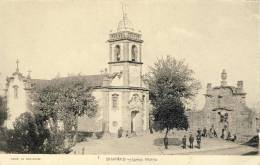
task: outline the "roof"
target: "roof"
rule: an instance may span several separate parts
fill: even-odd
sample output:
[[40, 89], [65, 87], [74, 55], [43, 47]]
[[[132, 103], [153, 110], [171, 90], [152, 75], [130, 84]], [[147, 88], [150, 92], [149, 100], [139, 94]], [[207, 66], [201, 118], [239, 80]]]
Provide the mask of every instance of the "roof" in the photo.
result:
[[49, 80], [39, 79], [32, 79], [31, 81], [36, 89], [44, 88], [45, 87], [49, 85], [54, 85], [68, 83], [78, 82], [78, 81], [82, 82], [86, 85], [90, 87], [101, 87], [103, 84], [104, 77], [107, 75], [102, 74], [104, 75], [98, 74], [100, 75], [95, 75], [79, 76], [75, 76], [65, 77], [57, 78]]
[[100, 75], [95, 75], [79, 76], [74, 76], [68, 77], [58, 78], [51, 80], [53, 82], [57, 84], [65, 82], [71, 82], [80, 81], [85, 82], [83, 83], [91, 87], [98, 87], [102, 86], [103, 82], [103, 80], [105, 76], [104, 74], [98, 74]]
[[50, 80], [35, 79], [31, 79], [31, 83], [33, 84], [33, 87], [37, 88], [35, 89], [40, 89], [45, 87], [49, 85], [50, 84]]
[[127, 16], [124, 16], [123, 19], [120, 20], [118, 24], [117, 31], [120, 32], [118, 31], [123, 31], [128, 30], [133, 31], [133, 25], [131, 21], [129, 20]]
[[133, 26], [132, 22], [128, 19], [127, 14], [125, 11], [126, 10], [126, 6], [122, 6], [123, 16], [123, 18], [119, 21], [117, 29], [118, 33], [120, 31], [124, 31], [128, 30], [133, 31]]

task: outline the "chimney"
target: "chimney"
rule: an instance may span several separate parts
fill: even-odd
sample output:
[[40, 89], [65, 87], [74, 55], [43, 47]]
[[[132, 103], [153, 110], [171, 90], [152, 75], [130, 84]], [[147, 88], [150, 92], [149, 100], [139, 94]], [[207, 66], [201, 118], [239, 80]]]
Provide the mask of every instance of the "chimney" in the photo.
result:
[[106, 74], [108, 74], [108, 71], [106, 67], [104, 70], [105, 75]]
[[207, 95], [212, 89], [212, 84], [211, 83], [207, 83]]
[[26, 71], [28, 72], [27, 79], [31, 79], [31, 71], [29, 70], [30, 71]]

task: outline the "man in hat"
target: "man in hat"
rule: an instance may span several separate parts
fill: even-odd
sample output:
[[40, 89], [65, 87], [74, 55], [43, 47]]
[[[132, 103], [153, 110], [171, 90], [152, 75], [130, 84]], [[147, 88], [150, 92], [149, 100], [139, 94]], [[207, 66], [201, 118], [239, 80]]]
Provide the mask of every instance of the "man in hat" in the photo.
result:
[[194, 138], [191, 133], [189, 138], [190, 148], [194, 148], [193, 147]]
[[201, 136], [202, 135], [198, 134], [196, 139], [197, 141], [197, 145], [200, 150], [201, 147]]
[[187, 139], [185, 134], [182, 139], [183, 149], [186, 149], [186, 141]]

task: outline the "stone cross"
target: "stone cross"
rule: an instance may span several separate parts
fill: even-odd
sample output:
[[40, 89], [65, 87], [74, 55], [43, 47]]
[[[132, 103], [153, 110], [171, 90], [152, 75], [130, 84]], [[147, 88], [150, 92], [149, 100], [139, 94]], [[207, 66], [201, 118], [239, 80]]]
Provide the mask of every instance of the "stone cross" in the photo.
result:
[[19, 69], [19, 59], [17, 59], [16, 62], [17, 67], [16, 70], [18, 73]]

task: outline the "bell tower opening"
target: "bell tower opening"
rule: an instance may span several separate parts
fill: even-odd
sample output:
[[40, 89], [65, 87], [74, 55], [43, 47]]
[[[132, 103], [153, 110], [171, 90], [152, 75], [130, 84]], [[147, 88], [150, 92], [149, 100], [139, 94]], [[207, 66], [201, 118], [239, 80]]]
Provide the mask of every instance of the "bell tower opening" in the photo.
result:
[[114, 49], [114, 60], [115, 62], [119, 62], [120, 60], [120, 50], [121, 52], [120, 47], [119, 45], [116, 45]]
[[136, 45], [132, 45], [131, 52], [131, 59], [133, 62], [137, 61], [137, 57], [138, 51]]

